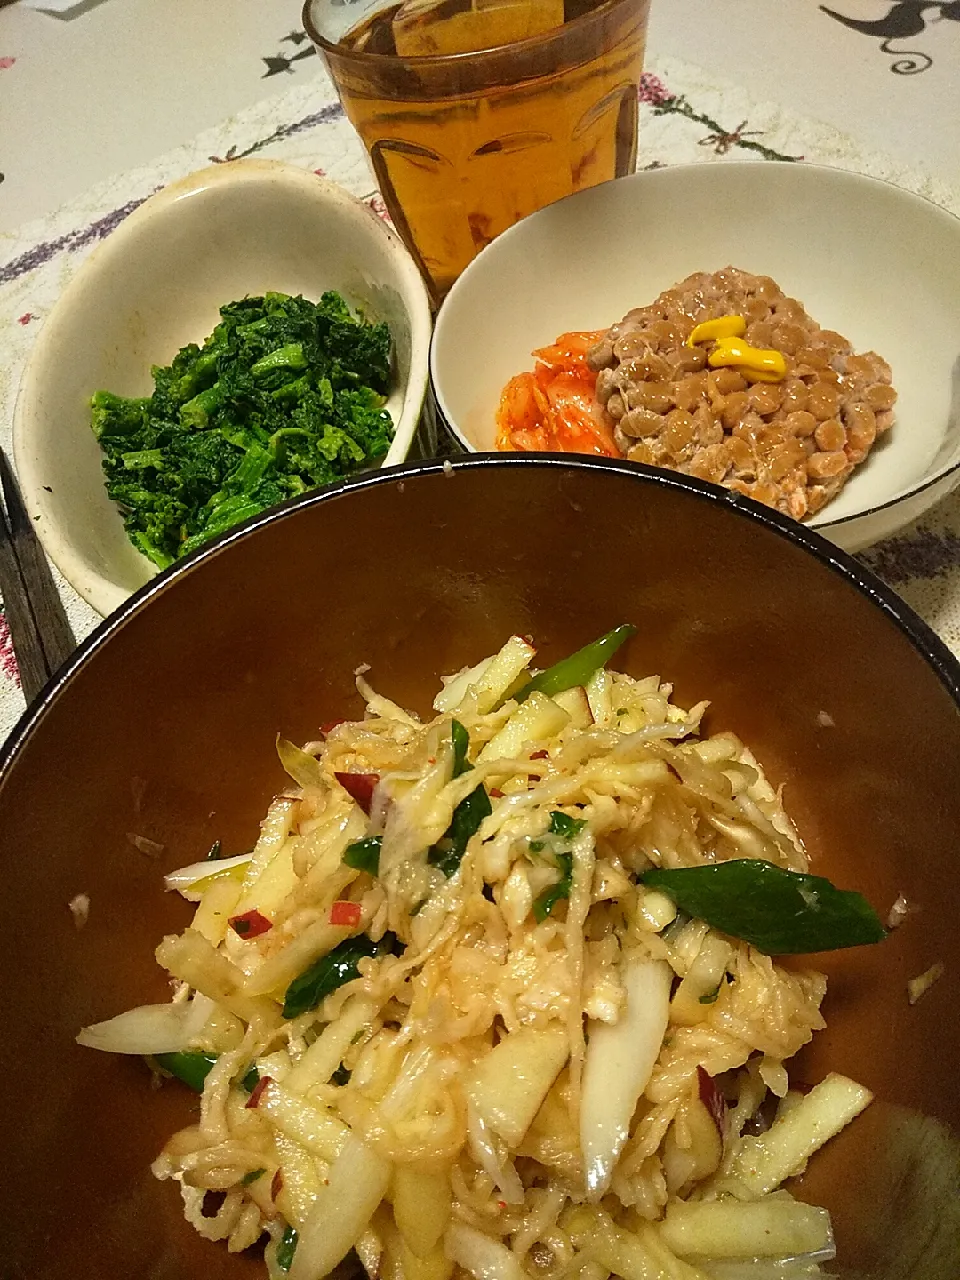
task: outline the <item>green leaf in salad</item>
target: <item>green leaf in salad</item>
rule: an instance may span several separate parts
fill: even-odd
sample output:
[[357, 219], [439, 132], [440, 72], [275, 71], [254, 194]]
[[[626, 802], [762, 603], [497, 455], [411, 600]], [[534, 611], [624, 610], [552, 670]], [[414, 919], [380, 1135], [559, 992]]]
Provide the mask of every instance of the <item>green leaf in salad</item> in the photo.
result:
[[545, 888], [534, 901], [532, 909], [535, 918], [538, 923], [542, 923], [552, 912], [557, 904], [561, 901], [569, 898], [572, 886], [573, 866], [573, 857], [570, 852], [556, 854], [556, 858], [561, 874], [560, 880], [556, 883]]
[[359, 961], [365, 958], [399, 953], [403, 946], [393, 933], [387, 932], [377, 943], [363, 933], [346, 939], [327, 954], [321, 957], [290, 983], [286, 992], [282, 1012], [285, 1019], [293, 1019], [317, 1007], [325, 997], [345, 983], [359, 977]]
[[551, 696], [571, 688], [586, 685], [592, 677], [637, 630], [634, 625], [624, 624], [616, 628], [535, 676], [514, 695], [517, 702], [522, 702], [535, 691]]
[[857, 892], [837, 889], [827, 878], [785, 870], [763, 860], [743, 859], [690, 868], [650, 870], [643, 874], [641, 883], [666, 893], [681, 910], [724, 933], [747, 942], [768, 955], [802, 954], [865, 945], [883, 940], [887, 933], [871, 905]]
[[161, 1068], [184, 1083], [197, 1092], [202, 1092], [206, 1078], [215, 1063], [219, 1055], [212, 1053], [197, 1051], [186, 1051], [156, 1054], [153, 1058]]
[[276, 1265], [284, 1274], [290, 1270], [299, 1239], [298, 1232], [292, 1226], [287, 1226], [276, 1249]]
[[586, 819], [575, 819], [560, 811], [553, 811], [550, 815], [549, 832], [553, 835], [572, 840], [587, 826]]
[[347, 846], [343, 858], [345, 864], [355, 869], [365, 871], [374, 876], [378, 875], [382, 838], [378, 836], [367, 838], [354, 842]]
[[482, 783], [457, 805], [453, 813], [451, 823], [443, 837], [429, 850], [427, 862], [438, 867], [448, 879], [457, 872], [470, 839], [479, 829], [484, 819], [492, 813], [492, 803]]
[[[220, 1055], [204, 1051], [182, 1051], [153, 1055], [154, 1061], [164, 1070], [197, 1092], [202, 1092], [206, 1078]], [[255, 1065], [251, 1064], [240, 1080], [241, 1085], [248, 1093], [252, 1091], [259, 1079], [259, 1073]]]
[[454, 755], [452, 777], [454, 779], [471, 770], [474, 766], [466, 759], [469, 747], [469, 733], [462, 723], [455, 719], [451, 723], [451, 733]]

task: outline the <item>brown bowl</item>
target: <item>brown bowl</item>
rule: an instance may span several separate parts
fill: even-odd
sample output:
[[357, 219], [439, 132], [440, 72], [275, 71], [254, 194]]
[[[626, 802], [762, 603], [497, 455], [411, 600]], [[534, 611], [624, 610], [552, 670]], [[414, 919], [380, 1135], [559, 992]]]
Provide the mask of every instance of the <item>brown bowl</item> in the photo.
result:
[[[711, 726], [732, 728], [750, 744], [786, 795], [817, 871], [865, 892], [883, 915], [900, 892], [922, 909], [881, 945], [828, 955], [827, 1029], [796, 1064], [796, 1076], [811, 1083], [831, 1069], [847, 1073], [876, 1091], [876, 1103], [815, 1159], [797, 1189], [833, 1213], [842, 1275], [850, 1280], [954, 1280], [960, 1273], [958, 1213], [960, 888], [955, 862], [960, 820], [960, 667], [923, 623], [858, 565], [814, 534], [714, 487], [667, 473], [587, 460], [503, 456], [381, 472], [265, 516], [146, 588], [95, 633], [25, 718], [4, 751], [0, 781], [4, 914], [0, 943], [5, 989], [6, 1082], [0, 1103], [6, 1177], [0, 1221], [0, 1277], [179, 1280], [262, 1274], [262, 1263], [201, 1241], [182, 1220], [176, 1188], [155, 1182], [147, 1168], [168, 1135], [196, 1106], [196, 1098], [174, 1085], [153, 1093], [143, 1064], [78, 1048], [73, 1039], [80, 1026], [166, 993], [151, 952], [163, 933], [184, 926], [189, 908], [162, 890], [161, 872], [200, 857], [216, 837], [231, 851], [250, 846], [266, 804], [284, 779], [274, 752], [275, 734], [306, 740], [326, 720], [360, 713], [352, 672], [369, 661], [378, 689], [425, 710], [437, 677], [493, 651], [511, 631], [534, 633], [548, 662], [624, 620], [639, 631], [617, 662], [636, 675], [656, 672], [674, 681], [680, 703], [712, 698]], [[905, 983], [939, 960], [947, 973], [914, 1007], [908, 1004]], [[80, 891], [91, 896], [89, 923], [79, 932], [66, 905]], [[154, 860], [133, 847], [132, 834], [164, 846]]]

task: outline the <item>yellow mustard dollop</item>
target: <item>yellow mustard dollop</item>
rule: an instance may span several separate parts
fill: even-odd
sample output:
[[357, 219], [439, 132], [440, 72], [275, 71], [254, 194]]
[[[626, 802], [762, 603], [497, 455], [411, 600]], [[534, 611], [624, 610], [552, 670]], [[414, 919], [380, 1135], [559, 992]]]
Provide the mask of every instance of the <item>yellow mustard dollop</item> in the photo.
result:
[[717, 318], [700, 323], [692, 331], [685, 344], [689, 347], [693, 347], [702, 342], [719, 340], [730, 337], [741, 337], [745, 334], [747, 325], [744, 317], [740, 315], [731, 315]]
[[718, 340], [707, 358], [710, 367], [737, 367], [748, 381], [776, 382], [786, 377], [786, 362], [782, 353], [778, 350], [757, 348], [736, 337], [728, 337]]

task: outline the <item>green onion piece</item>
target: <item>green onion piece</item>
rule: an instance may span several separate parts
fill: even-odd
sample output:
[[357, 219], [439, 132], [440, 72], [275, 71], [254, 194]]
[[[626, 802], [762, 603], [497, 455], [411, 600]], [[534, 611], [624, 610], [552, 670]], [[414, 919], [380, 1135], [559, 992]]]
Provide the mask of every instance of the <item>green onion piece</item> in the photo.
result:
[[341, 1063], [334, 1072], [331, 1078], [333, 1083], [339, 1086], [344, 1086], [349, 1082], [352, 1072]]
[[209, 851], [205, 856], [205, 860], [219, 860], [221, 856], [222, 845], [220, 840], [218, 838], [212, 845]]
[[694, 868], [648, 870], [642, 877], [643, 884], [663, 891], [684, 911], [724, 933], [747, 942], [768, 955], [803, 954], [875, 943], [886, 937], [886, 931], [870, 904], [859, 893], [837, 889], [826, 878], [787, 871], [763, 860], [743, 859]]
[[559, 882], [544, 889], [533, 903], [533, 914], [538, 923], [542, 923], [552, 912], [557, 903], [569, 897], [572, 886], [573, 856], [569, 853], [561, 853], [556, 856], [562, 875]]
[[284, 1018], [292, 1019], [317, 1007], [328, 994], [359, 976], [358, 964], [361, 959], [380, 956], [390, 953], [398, 954], [402, 947], [395, 935], [388, 932], [376, 943], [363, 934], [346, 939], [326, 955], [321, 957], [290, 984], [286, 991], [282, 1013]]
[[248, 1186], [262, 1176], [267, 1170], [262, 1167], [246, 1173], [241, 1180], [241, 1185]]
[[470, 839], [478, 830], [484, 819], [492, 813], [492, 806], [484, 785], [480, 785], [459, 803], [453, 813], [451, 823], [443, 837], [428, 851], [428, 863], [439, 867], [448, 879], [458, 870]]
[[156, 1054], [154, 1059], [162, 1068], [197, 1092], [202, 1092], [206, 1078], [217, 1060], [218, 1055], [205, 1052], [191, 1051]]
[[[202, 1092], [206, 1078], [218, 1058], [218, 1054], [202, 1051], [186, 1051], [152, 1055], [158, 1065], [197, 1092]], [[241, 1079], [240, 1084], [248, 1093], [252, 1091], [259, 1079], [259, 1073], [255, 1065], [251, 1065]]]
[[636, 634], [636, 627], [630, 624], [623, 624], [532, 678], [515, 696], [516, 702], [522, 702], [532, 693], [537, 691], [550, 696], [578, 686], [586, 685], [597, 670], [604, 666], [627, 639]]
[[469, 747], [469, 733], [459, 720], [453, 719], [451, 727], [451, 733], [454, 755], [452, 775], [454, 779], [471, 770], [473, 767], [467, 759], [467, 754]]
[[284, 1274], [290, 1270], [298, 1242], [298, 1232], [289, 1225], [285, 1230], [277, 1247], [275, 1256], [277, 1266]]
[[345, 851], [343, 858], [343, 862], [350, 867], [367, 872], [374, 876], [378, 875], [382, 837], [370, 837], [350, 844]]
[[549, 830], [551, 834], [573, 840], [587, 824], [585, 819], [575, 819], [559, 811], [553, 811], [550, 815]]

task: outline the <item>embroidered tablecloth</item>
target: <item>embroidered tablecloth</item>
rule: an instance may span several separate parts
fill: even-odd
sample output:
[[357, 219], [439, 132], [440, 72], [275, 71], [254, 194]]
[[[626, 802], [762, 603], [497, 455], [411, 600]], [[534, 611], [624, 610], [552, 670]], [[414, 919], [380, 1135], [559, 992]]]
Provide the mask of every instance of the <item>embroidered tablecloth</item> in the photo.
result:
[[[363, 152], [320, 66], [314, 78], [245, 110], [149, 164], [102, 183], [48, 217], [0, 239], [0, 339], [5, 358], [0, 363], [0, 443], [10, 451], [13, 411], [21, 374], [35, 336], [62, 291], [88, 254], [156, 189], [205, 165], [255, 155], [282, 159], [327, 175], [386, 216]], [[764, 158], [772, 162], [820, 162], [882, 178], [921, 194], [960, 215], [960, 189], [866, 148], [841, 131], [753, 97], [747, 90], [672, 58], [651, 56], [641, 86], [639, 169], [688, 162], [722, 163], [731, 158]], [[960, 656], [960, 498], [949, 498], [921, 522], [863, 554], [862, 560], [900, 593]], [[10, 731], [24, 707], [9, 635], [0, 613], [0, 740]], [[78, 641], [88, 635], [100, 620], [60, 577], [56, 579]]]

